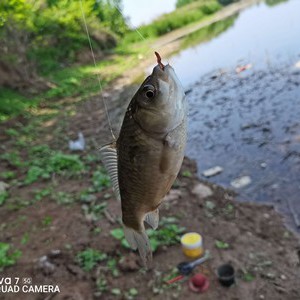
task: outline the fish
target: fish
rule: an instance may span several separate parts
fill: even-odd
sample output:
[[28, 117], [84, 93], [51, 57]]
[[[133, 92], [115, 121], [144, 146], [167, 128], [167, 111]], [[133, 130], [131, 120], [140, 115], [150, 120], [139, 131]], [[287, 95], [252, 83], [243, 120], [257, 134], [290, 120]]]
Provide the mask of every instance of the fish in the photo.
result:
[[182, 165], [187, 137], [187, 106], [184, 90], [174, 70], [169, 64], [163, 65], [160, 55], [156, 51], [157, 64], [153, 69], [152, 74], [145, 79], [133, 97], [127, 108], [117, 140], [101, 147], [100, 151], [102, 161], [110, 177], [116, 197], [121, 200], [122, 220], [125, 238], [133, 250], [138, 249], [143, 265], [147, 267], [152, 264], [152, 253], [149, 239], [146, 233], [144, 221], [154, 229], [158, 228], [159, 218], [159, 208], [174, 182]]

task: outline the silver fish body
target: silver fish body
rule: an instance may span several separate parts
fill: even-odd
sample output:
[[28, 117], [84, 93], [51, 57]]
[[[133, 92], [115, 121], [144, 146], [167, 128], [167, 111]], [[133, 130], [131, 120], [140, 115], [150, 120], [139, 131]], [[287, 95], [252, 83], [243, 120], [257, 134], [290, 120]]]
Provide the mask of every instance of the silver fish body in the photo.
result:
[[151, 261], [152, 255], [149, 241], [145, 232], [144, 221], [148, 222], [155, 230], [158, 225], [158, 208], [171, 187], [180, 169], [184, 155], [187, 134], [186, 129], [187, 111], [184, 90], [172, 67], [168, 65], [163, 69], [157, 64], [150, 76], [146, 78], [130, 103], [126, 112], [117, 142], [101, 148], [103, 161], [111, 177], [122, 204], [122, 219], [124, 226], [125, 236], [132, 248], [138, 248], [145, 266]]

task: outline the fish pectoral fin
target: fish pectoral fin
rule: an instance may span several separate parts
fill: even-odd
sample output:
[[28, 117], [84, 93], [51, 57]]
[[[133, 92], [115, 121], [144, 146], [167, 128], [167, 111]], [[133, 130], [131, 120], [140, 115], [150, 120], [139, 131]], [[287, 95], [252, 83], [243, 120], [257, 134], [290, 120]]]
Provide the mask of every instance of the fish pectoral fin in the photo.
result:
[[116, 142], [112, 142], [112, 143], [105, 145], [100, 148], [101, 159], [108, 174], [111, 180], [116, 198], [119, 200], [121, 200], [119, 188], [118, 175], [118, 164], [117, 162], [118, 158], [117, 153]]
[[147, 267], [151, 266], [152, 260], [152, 252], [149, 240], [144, 228], [141, 232], [133, 229], [123, 224], [124, 232], [125, 237], [130, 246], [135, 250], [138, 249], [140, 255], [144, 266]]
[[155, 210], [150, 212], [145, 215], [145, 220], [154, 230], [157, 229], [159, 222], [159, 209], [157, 209]]

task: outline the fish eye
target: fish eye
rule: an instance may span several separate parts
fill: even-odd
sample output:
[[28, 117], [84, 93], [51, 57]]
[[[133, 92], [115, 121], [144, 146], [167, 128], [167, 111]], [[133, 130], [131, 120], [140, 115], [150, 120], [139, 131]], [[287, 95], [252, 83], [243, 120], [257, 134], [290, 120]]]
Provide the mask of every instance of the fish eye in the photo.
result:
[[151, 85], [145, 85], [143, 89], [144, 93], [144, 94], [146, 97], [146, 98], [150, 99], [154, 97], [155, 95], [155, 87]]

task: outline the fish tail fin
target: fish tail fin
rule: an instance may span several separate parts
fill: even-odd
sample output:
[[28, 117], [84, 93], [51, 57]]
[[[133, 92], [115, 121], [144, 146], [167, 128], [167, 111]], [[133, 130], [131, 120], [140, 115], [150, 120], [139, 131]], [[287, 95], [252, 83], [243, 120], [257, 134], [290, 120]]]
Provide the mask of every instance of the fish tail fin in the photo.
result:
[[134, 250], [138, 249], [140, 255], [144, 266], [146, 267], [150, 267], [152, 262], [152, 252], [149, 239], [143, 226], [142, 231], [138, 231], [126, 226], [127, 225], [123, 224], [124, 230], [124, 234], [126, 239], [129, 244]]

